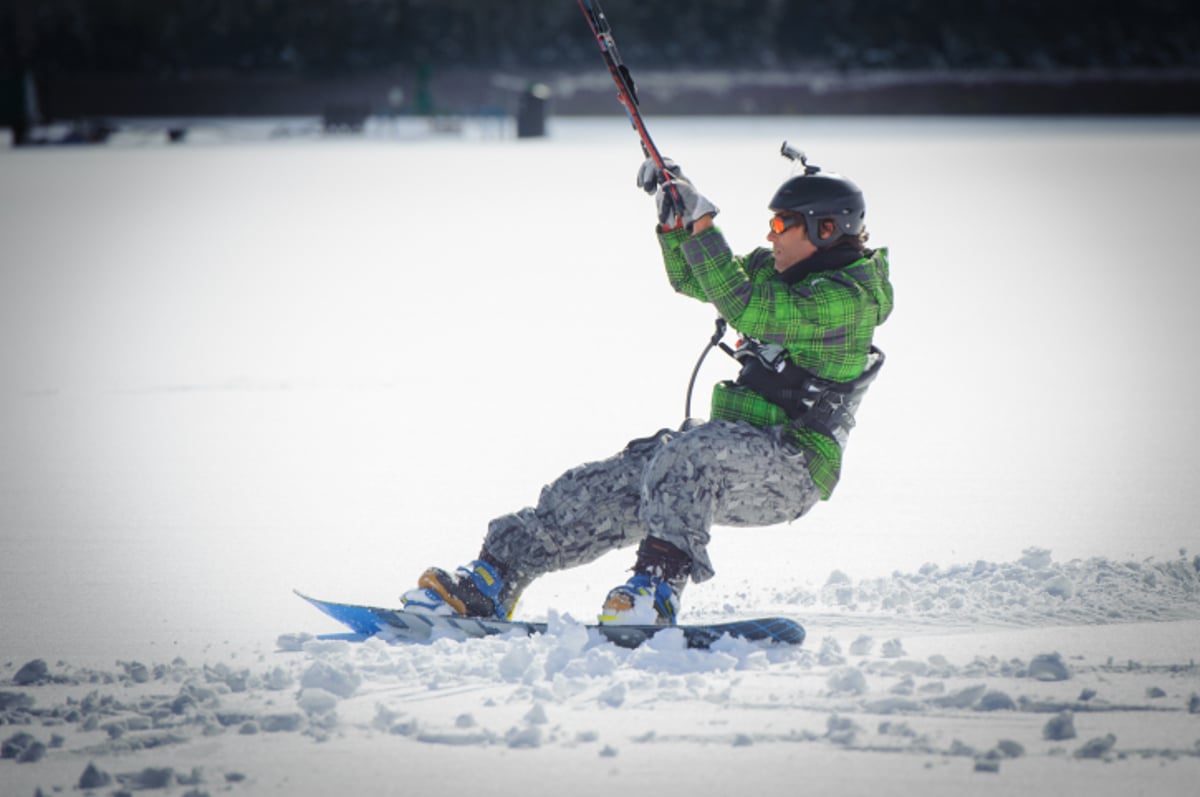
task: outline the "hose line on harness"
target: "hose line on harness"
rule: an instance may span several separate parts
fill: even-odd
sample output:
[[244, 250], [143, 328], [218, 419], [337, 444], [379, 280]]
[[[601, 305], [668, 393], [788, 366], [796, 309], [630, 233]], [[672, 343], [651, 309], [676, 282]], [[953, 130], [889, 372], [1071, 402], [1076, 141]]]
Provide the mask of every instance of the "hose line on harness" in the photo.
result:
[[714, 348], [720, 347], [723, 351], [732, 357], [736, 357], [733, 349], [721, 341], [727, 329], [727, 323], [724, 318], [718, 316], [715, 322], [715, 331], [699, 357], [692, 372], [686, 393], [685, 406], [684, 427], [689, 426], [692, 418], [691, 411], [692, 398], [696, 379], [704, 361], [710, 351]]

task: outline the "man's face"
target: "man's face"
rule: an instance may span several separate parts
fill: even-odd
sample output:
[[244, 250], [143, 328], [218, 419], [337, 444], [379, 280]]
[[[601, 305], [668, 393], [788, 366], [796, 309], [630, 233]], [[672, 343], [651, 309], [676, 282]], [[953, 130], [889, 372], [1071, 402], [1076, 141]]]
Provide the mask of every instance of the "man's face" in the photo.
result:
[[783, 272], [816, 252], [817, 248], [808, 238], [803, 218], [797, 215], [780, 212], [772, 217], [771, 226], [766, 239], [772, 244], [774, 256], [774, 265], [777, 272]]

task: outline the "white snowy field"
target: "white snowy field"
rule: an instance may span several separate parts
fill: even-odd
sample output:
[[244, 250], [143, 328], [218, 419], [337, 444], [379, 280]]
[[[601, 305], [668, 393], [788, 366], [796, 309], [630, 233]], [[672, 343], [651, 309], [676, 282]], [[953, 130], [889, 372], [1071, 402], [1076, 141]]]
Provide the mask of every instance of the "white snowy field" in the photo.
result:
[[[407, 793], [452, 782], [498, 794], [716, 793], [795, 786], [816, 794], [1192, 794], [1200, 771], [1200, 453], [1193, 303], [1200, 281], [1187, 250], [1200, 202], [1200, 122], [1193, 120], [786, 119], [649, 119], [657, 142], [722, 209], [719, 223], [737, 252], [765, 242], [766, 202], [791, 168], [776, 152], [784, 139], [864, 186], [873, 244], [890, 247], [898, 309], [876, 338], [890, 360], [864, 403], [835, 498], [795, 524], [760, 530], [716, 529], [712, 551], [718, 577], [685, 593], [684, 620], [787, 613], [810, 629], [803, 649], [685, 651], [671, 634], [636, 653], [601, 644], [580, 628], [630, 564], [623, 553], [534, 584], [518, 611], [555, 624], [546, 637], [405, 645], [316, 641], [341, 629], [291, 594], [293, 586], [323, 598], [391, 605], [426, 565], [455, 566], [474, 556], [489, 518], [529, 504], [559, 472], [682, 419], [686, 379], [712, 328], [713, 312], [667, 287], [652, 232], [653, 202], [632, 185], [640, 153], [626, 120], [553, 120], [548, 139], [519, 141], [468, 129], [465, 135], [266, 140], [204, 135], [172, 148], [132, 137], [95, 149], [0, 150], [0, 795], [25, 795], [92, 784], [98, 794], [160, 786], [169, 793]], [[716, 352], [700, 374], [694, 412], [704, 414], [708, 385], [733, 371]]]

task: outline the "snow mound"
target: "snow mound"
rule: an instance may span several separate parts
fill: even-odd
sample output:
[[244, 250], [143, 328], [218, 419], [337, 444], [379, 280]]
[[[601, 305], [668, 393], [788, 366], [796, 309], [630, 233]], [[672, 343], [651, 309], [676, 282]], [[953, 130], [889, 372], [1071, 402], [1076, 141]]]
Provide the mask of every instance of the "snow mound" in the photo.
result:
[[1142, 622], [1200, 618], [1200, 555], [1188, 559], [1185, 553], [1170, 561], [1115, 562], [1104, 557], [1056, 563], [1047, 549], [1030, 548], [1016, 562], [994, 563], [981, 560], [974, 563], [944, 567], [929, 563], [914, 573], [894, 573], [889, 577], [855, 581], [839, 571], [832, 573], [824, 586], [815, 591], [798, 588], [782, 591], [776, 598], [785, 607], [803, 607], [906, 617], [928, 621], [985, 622], [1027, 625]]

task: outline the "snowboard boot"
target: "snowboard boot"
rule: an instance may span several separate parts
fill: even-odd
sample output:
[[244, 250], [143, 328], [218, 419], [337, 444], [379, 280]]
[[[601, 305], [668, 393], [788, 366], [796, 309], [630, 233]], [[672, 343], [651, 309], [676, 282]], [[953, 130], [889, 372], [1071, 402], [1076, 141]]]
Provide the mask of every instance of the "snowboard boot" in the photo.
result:
[[624, 584], [612, 589], [608, 594], [599, 618], [600, 623], [606, 625], [675, 625], [679, 605], [679, 596], [667, 581], [642, 573], [637, 573]]
[[656, 538], [647, 538], [640, 544], [633, 576], [624, 584], [616, 587], [608, 593], [599, 618], [600, 624], [615, 625], [676, 625], [680, 603], [680, 596], [690, 573], [691, 561], [685, 553], [671, 544]]
[[475, 560], [451, 574], [439, 568], [429, 568], [418, 578], [418, 588], [403, 594], [402, 599], [405, 609], [442, 614], [454, 614], [467, 617], [510, 619], [517, 597], [512, 589], [507, 589], [499, 567], [489, 561]]

